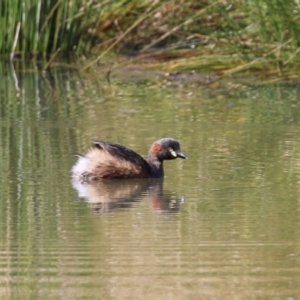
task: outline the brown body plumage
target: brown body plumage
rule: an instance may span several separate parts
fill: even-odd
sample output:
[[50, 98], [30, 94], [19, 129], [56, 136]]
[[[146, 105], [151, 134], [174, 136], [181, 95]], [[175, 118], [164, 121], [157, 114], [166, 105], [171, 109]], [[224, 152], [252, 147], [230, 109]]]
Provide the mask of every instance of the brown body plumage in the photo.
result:
[[181, 151], [179, 142], [177, 140], [170, 138], [164, 138], [154, 142], [149, 151], [148, 161], [135, 152], [121, 145], [102, 141], [95, 141], [92, 148], [84, 155], [78, 155], [79, 159], [72, 169], [72, 175], [74, 179], [78, 179], [82, 181], [89, 181], [101, 179], [114, 179], [137, 178], [160, 178], [164, 176], [163, 165], [163, 160], [170, 160], [178, 158], [187, 158]]

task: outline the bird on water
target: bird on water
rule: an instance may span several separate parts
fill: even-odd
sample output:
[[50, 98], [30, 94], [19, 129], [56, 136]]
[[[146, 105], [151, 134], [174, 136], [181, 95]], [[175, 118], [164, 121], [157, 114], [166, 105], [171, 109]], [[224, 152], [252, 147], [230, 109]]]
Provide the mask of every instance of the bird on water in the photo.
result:
[[162, 138], [152, 144], [148, 154], [148, 161], [134, 151], [122, 145], [98, 140], [93, 142], [92, 148], [85, 155], [77, 154], [78, 160], [72, 169], [72, 175], [73, 179], [83, 181], [92, 181], [102, 179], [118, 179], [141, 178], [160, 178], [164, 177], [163, 160], [172, 160], [178, 158], [186, 159], [187, 157], [181, 152], [179, 142], [172, 138]]

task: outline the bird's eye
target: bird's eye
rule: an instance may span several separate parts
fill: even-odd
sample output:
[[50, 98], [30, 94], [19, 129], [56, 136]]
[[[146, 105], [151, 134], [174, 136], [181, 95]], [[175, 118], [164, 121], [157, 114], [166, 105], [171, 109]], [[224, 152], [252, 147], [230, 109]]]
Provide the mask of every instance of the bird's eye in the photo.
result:
[[171, 148], [170, 147], [169, 151], [172, 156], [176, 158], [177, 157], [177, 153]]

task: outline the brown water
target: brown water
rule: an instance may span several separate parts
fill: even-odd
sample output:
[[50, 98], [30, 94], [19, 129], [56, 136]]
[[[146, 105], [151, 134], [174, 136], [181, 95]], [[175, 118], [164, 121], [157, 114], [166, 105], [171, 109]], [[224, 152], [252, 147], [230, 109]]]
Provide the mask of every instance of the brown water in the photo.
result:
[[[13, 70], [5, 65], [0, 84], [0, 170], [2, 175], [0, 181], [0, 299], [254, 299], [298, 299], [300, 294], [300, 197], [300, 88], [292, 86], [268, 86], [252, 88], [245, 85], [230, 85], [217, 89], [212, 89], [195, 84], [132, 79], [114, 80], [112, 86], [99, 79], [66, 72], [43, 74], [32, 72], [21, 72], [14, 77]], [[124, 144], [145, 156], [152, 142], [167, 135], [180, 140], [182, 151], [190, 158], [165, 163], [165, 181], [136, 180], [103, 182], [93, 185], [71, 184], [70, 170], [76, 159], [72, 154], [86, 151], [94, 137]]]

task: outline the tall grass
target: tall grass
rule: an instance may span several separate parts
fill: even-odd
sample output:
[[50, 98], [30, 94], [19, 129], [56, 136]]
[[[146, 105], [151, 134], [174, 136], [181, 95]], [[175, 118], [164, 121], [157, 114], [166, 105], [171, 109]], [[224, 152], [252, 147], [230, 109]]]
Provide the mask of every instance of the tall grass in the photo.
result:
[[[60, 51], [61, 55], [68, 56], [72, 54], [87, 54], [92, 51], [97, 57], [85, 66], [84, 70], [96, 63], [109, 51], [114, 50], [130, 56], [155, 59], [158, 63], [169, 61], [166, 69], [202, 69], [209, 68], [231, 70], [230, 74], [240, 70], [253, 69], [264, 69], [271, 63], [280, 72], [286, 68], [300, 66], [300, 60], [297, 55], [300, 51], [300, 3], [296, 0], [234, 0], [227, 2], [220, 0], [162, 0], [158, 1], [146, 0], [48, 0], [2, 0], [0, 6], [0, 53], [27, 56], [53, 56]], [[202, 58], [210, 57], [206, 61]]]
[[47, 1], [39, 0], [2, 0], [0, 6], [0, 53], [5, 54], [12, 53], [13, 55], [30, 56], [35, 56], [40, 55], [44, 56], [55, 53], [59, 49], [64, 54], [88, 52], [93, 44], [97, 43], [97, 35], [95, 33], [102, 18], [107, 18], [107, 11], [114, 11], [129, 2], [124, 0], [118, 1], [112, 1], [108, 0], [104, 1], [64, 0], [51, 0]]
[[[70, 1], [52, 0], [48, 1], [38, 0], [17, 0], [13, 1], [7, 0], [2, 0], [0, 7], [0, 27], [1, 25], [0, 50], [1, 53], [8, 53], [19, 54], [23, 56], [28, 55], [32, 56], [41, 54], [44, 55], [55, 51], [59, 47], [66, 51], [71, 49], [75, 45], [69, 42], [76, 40], [76, 33], [80, 27], [80, 21], [78, 17], [81, 6], [78, 1]], [[77, 22], [74, 21], [78, 18]]]

